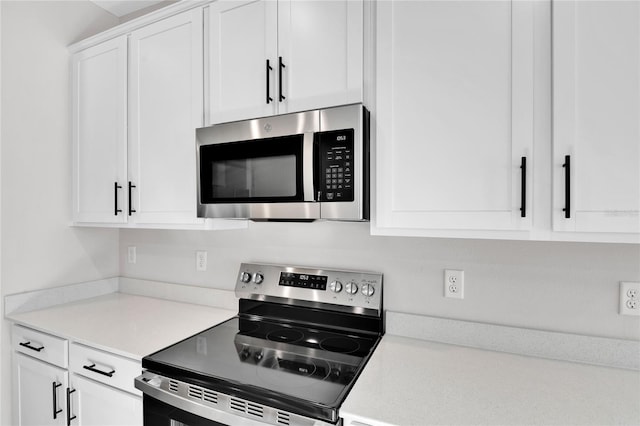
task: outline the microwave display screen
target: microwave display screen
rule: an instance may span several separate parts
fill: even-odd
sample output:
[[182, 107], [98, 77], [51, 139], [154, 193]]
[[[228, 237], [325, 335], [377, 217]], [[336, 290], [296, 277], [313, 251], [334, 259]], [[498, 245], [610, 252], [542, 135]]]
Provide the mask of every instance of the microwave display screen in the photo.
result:
[[201, 198], [204, 203], [220, 203], [288, 201], [300, 201], [303, 196], [302, 181], [302, 134], [284, 137], [218, 144], [205, 145], [200, 148], [201, 176]]
[[328, 277], [319, 275], [302, 274], [285, 272], [281, 272], [279, 284], [281, 286], [286, 286], [302, 288], [306, 288], [326, 291]]

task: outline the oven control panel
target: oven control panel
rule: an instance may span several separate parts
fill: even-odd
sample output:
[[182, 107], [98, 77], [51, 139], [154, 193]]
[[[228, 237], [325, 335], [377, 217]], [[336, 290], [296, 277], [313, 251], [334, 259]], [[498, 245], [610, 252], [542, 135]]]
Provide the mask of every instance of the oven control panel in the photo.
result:
[[235, 291], [237, 296], [241, 298], [265, 300], [269, 298], [285, 299], [293, 303], [297, 300], [311, 303], [315, 305], [322, 305], [323, 308], [343, 311], [348, 310], [355, 310], [379, 314], [382, 310], [382, 274], [373, 272], [345, 271], [317, 268], [242, 263], [237, 278]]

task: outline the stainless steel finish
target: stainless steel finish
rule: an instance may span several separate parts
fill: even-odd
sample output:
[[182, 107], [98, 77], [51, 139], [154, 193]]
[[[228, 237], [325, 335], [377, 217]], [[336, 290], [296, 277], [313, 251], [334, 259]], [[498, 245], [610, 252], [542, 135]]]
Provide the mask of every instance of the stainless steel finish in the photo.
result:
[[364, 284], [361, 289], [362, 294], [367, 297], [369, 297], [373, 295], [375, 291], [374, 287], [368, 284]]
[[134, 380], [135, 387], [146, 394], [165, 403], [204, 418], [225, 424], [241, 426], [260, 426], [271, 425], [280, 426], [284, 425], [295, 426], [336, 426], [336, 424], [324, 422], [249, 401], [205, 388], [169, 378], [146, 371]]
[[[221, 124], [196, 130], [196, 156], [198, 183], [197, 210], [198, 217], [213, 218], [229, 218], [263, 220], [275, 219], [286, 220], [313, 220], [320, 219], [354, 221], [369, 220], [369, 208], [364, 191], [369, 186], [364, 184], [363, 178], [368, 180], [369, 176], [364, 176], [364, 111], [361, 103], [345, 106]], [[201, 189], [200, 174], [200, 147], [206, 145], [269, 138], [303, 133], [303, 186], [304, 202], [287, 203], [249, 203], [203, 204], [200, 198]], [[354, 128], [353, 176], [354, 186], [354, 202], [315, 202], [319, 194], [314, 194], [313, 179], [313, 136], [315, 132]]]
[[268, 138], [298, 134], [303, 134], [303, 145], [305, 150], [311, 147], [309, 151], [303, 153], [303, 168], [305, 172], [303, 186], [305, 202], [297, 203], [240, 203], [218, 204], [202, 204], [200, 197], [201, 188], [200, 179], [198, 178], [197, 213], [198, 217], [213, 218], [230, 218], [263, 220], [270, 219], [303, 219], [314, 220], [320, 218], [320, 204], [313, 202], [313, 134], [320, 129], [319, 119], [320, 115], [317, 110], [221, 124], [196, 130], [197, 176], [200, 177], [200, 147], [206, 145]]
[[251, 281], [251, 274], [250, 274], [246, 272], [241, 272], [240, 275], [240, 281], [247, 283]]
[[[252, 276], [258, 273], [263, 275], [264, 281], [259, 285], [251, 282], [247, 283], [238, 278], [235, 289], [236, 295], [240, 298], [269, 301], [294, 305], [312, 307], [344, 312], [350, 312], [379, 317], [382, 313], [382, 274], [373, 272], [351, 271], [341, 271], [315, 268], [243, 263], [240, 267], [239, 277], [246, 273]], [[279, 281], [281, 272], [327, 276], [327, 286], [326, 290], [280, 286]], [[335, 292], [330, 289], [333, 282], [347, 282], [345, 292]], [[358, 288], [368, 284], [373, 291], [370, 297], [366, 297], [358, 292]], [[352, 293], [348, 293], [349, 288], [354, 289]]]
[[342, 289], [342, 283], [339, 281], [332, 281], [329, 286], [329, 288], [332, 292], [339, 293]]
[[253, 275], [253, 282], [256, 284], [260, 284], [263, 282], [264, 278], [263, 274], [257, 273]]
[[350, 128], [354, 128], [353, 176], [354, 186], [354, 201], [350, 202], [325, 202], [321, 203], [321, 218], [331, 220], [368, 220], [369, 206], [365, 206], [364, 185], [363, 179], [369, 179], [369, 176], [364, 176], [364, 146], [363, 142], [364, 138], [364, 112], [362, 104], [356, 104], [339, 107], [331, 108], [320, 110], [320, 128], [322, 132]]
[[345, 291], [349, 294], [356, 294], [358, 290], [358, 285], [354, 282], [348, 282], [345, 287]]

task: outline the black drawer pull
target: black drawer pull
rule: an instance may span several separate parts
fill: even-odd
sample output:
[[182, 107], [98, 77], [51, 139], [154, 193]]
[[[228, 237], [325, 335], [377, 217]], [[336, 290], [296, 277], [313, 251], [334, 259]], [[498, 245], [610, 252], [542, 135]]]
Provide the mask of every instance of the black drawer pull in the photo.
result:
[[282, 81], [283, 69], [286, 68], [286, 67], [282, 60], [282, 57], [279, 57], [279, 70], [278, 74], [279, 82], [279, 102], [283, 102], [286, 98], [283, 94], [283, 85]]
[[526, 217], [526, 190], [527, 168], [527, 164], [526, 157], [521, 157], [521, 167], [520, 165], [521, 171], [521, 205], [520, 209], [521, 213], [521, 217]]
[[570, 155], [565, 155], [565, 162], [563, 165], [565, 177], [565, 206], [563, 209], [565, 218], [569, 218], [571, 217], [570, 213], [571, 209], [571, 197], [570, 193], [571, 189], [570, 178], [571, 174], [570, 167]]
[[66, 417], [67, 415], [67, 426], [71, 426], [71, 421], [77, 418], [77, 416], [75, 415], [71, 416], [71, 394], [75, 392], [77, 390], [73, 389], [67, 388], [67, 398], [66, 402], [67, 410]]
[[128, 215], [131, 216], [133, 212], [134, 213], [137, 211], [133, 209], [132, 208], [132, 188], [136, 188], [136, 185], [133, 185], [131, 181], [129, 181], [128, 184]]
[[53, 383], [52, 381], [53, 399], [53, 420], [57, 419], [57, 415], [61, 413], [62, 413], [63, 409], [58, 409], [57, 396], [57, 388], [62, 386], [62, 383], [57, 383], [54, 381]]
[[29, 341], [25, 343], [23, 342], [19, 343], [19, 345], [24, 347], [35, 351], [38, 352], [42, 351], [44, 348], [44, 346], [37, 347], [31, 346], [31, 342]]
[[102, 371], [94, 367], [97, 365], [95, 363], [88, 366], [83, 366], [83, 368], [88, 370], [105, 376], [112, 377], [115, 372], [113, 369], [109, 372]]
[[266, 104], [268, 104], [274, 100], [270, 96], [270, 71], [274, 69], [270, 66], [270, 62], [268, 58], [266, 61]]
[[118, 208], [118, 189], [119, 189], [123, 188], [116, 182], [114, 182], [114, 215], [117, 216], [122, 210]]

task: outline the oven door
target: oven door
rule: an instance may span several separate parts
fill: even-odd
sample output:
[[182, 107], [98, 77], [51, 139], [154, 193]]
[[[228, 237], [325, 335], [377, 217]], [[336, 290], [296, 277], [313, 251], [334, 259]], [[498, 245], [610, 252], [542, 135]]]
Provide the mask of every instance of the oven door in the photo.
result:
[[198, 184], [198, 216], [216, 218], [275, 219], [306, 219], [311, 220], [320, 218], [320, 206], [316, 199], [314, 187], [314, 135], [319, 129], [319, 111], [300, 113], [217, 125], [197, 130]]
[[225, 426], [224, 424], [198, 416], [194, 414], [163, 402], [147, 395], [143, 395], [143, 417], [145, 426]]

